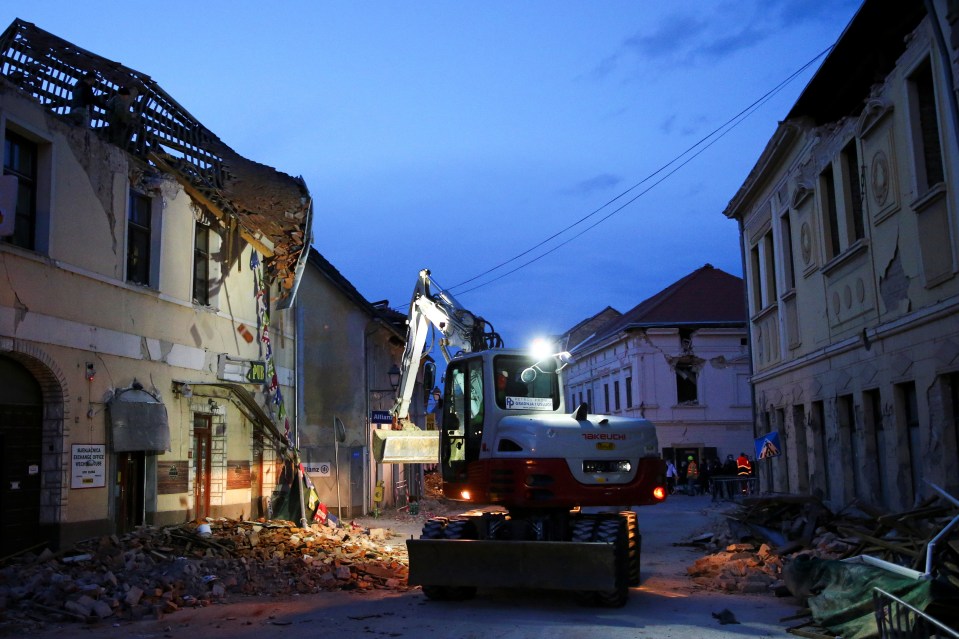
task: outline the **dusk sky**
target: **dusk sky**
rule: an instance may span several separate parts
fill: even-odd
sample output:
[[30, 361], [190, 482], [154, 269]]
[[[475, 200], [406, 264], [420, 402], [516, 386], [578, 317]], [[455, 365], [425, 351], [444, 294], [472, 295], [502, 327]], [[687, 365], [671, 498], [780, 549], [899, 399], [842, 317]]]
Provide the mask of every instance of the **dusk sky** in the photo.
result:
[[147, 74], [201, 122], [241, 155], [305, 179], [315, 201], [314, 246], [370, 301], [384, 300], [405, 312], [418, 271], [425, 267], [469, 309], [491, 321], [510, 346], [522, 347], [539, 334], [558, 334], [610, 305], [623, 312], [706, 263], [742, 277], [738, 230], [723, 213], [775, 130], [859, 6], [859, 0], [489, 1], [485, 2], [169, 1], [154, 3], [36, 1], [4, 2], [0, 14], [3, 28], [18, 17], [86, 49]]

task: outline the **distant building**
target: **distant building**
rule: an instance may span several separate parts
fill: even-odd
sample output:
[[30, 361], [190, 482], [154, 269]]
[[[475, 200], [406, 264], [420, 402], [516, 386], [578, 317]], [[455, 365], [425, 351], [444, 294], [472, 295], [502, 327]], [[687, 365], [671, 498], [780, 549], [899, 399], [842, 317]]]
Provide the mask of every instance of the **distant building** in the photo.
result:
[[758, 435], [779, 432], [782, 454], [758, 464], [763, 489], [781, 492], [818, 492], [835, 508], [858, 502], [889, 509], [904, 509], [933, 494], [929, 482], [956, 492], [959, 487], [959, 178], [959, 115], [956, 98], [959, 45], [959, 7], [954, 0], [912, 1], [866, 0], [771, 140], [724, 214], [740, 224], [748, 297]]
[[[753, 444], [744, 287], [741, 279], [707, 264], [626, 312], [604, 322], [585, 320], [562, 338], [576, 360], [566, 374], [569, 406], [588, 403], [590, 412], [647, 418], [655, 424], [663, 455], [681, 461], [692, 455], [697, 461], [750, 451]], [[592, 326], [592, 332], [586, 335], [583, 326]]]

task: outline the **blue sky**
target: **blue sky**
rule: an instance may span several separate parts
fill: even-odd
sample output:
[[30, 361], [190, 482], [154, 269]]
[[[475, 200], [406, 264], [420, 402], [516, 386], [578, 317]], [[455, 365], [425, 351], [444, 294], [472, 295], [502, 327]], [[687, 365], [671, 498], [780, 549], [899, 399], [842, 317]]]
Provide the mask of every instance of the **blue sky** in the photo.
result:
[[[87, 49], [148, 74], [206, 126], [242, 155], [305, 179], [315, 201], [315, 246], [371, 301], [386, 299], [404, 311], [420, 268], [430, 268], [440, 284], [451, 288], [514, 258], [597, 210], [588, 220], [497, 271], [453, 289], [461, 304], [492, 322], [510, 346], [523, 347], [536, 335], [559, 333], [610, 305], [624, 312], [705, 263], [742, 276], [737, 226], [721, 214], [819, 63], [807, 69], [694, 158], [680, 155], [765, 95], [835, 42], [859, 6], [858, 0], [490, 1], [486, 2], [170, 1], [157, 3], [35, 1], [3, 4], [0, 14], [4, 27], [17, 16]], [[633, 201], [591, 229], [585, 229], [635, 197]], [[488, 281], [533, 259], [532, 263], [493, 282]]]

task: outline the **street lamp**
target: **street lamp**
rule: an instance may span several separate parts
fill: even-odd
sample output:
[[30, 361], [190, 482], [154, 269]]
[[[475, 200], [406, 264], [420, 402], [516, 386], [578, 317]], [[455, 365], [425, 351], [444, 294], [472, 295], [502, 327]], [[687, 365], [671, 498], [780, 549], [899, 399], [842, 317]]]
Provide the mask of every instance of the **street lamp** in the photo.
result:
[[396, 363], [393, 363], [388, 372], [389, 380], [393, 390], [395, 391], [399, 385], [401, 376], [401, 372], [399, 368]]

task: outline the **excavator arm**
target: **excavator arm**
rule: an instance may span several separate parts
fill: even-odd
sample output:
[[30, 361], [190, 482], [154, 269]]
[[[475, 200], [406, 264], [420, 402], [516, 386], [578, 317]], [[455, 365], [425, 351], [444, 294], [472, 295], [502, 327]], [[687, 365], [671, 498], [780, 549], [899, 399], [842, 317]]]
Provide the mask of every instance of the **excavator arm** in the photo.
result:
[[450, 293], [435, 286], [428, 269], [422, 269], [419, 274], [410, 305], [407, 322], [407, 339], [401, 367], [401, 376], [392, 413], [399, 422], [407, 419], [417, 374], [424, 352], [427, 332], [433, 328], [441, 334], [439, 345], [446, 362], [450, 361], [455, 353], [451, 349], [466, 352], [471, 352], [491, 348], [502, 347], [502, 341], [488, 322], [462, 307]]
[[446, 363], [451, 360], [456, 351], [472, 352], [486, 348], [502, 347], [502, 341], [489, 323], [461, 306], [450, 293], [435, 285], [428, 269], [422, 269], [419, 274], [410, 304], [407, 322], [407, 338], [401, 366], [401, 374], [392, 411], [395, 431], [374, 430], [374, 458], [381, 463], [432, 463], [438, 460], [438, 431], [423, 431], [408, 419], [417, 375], [423, 356], [428, 332], [435, 329], [441, 336], [439, 344]]

